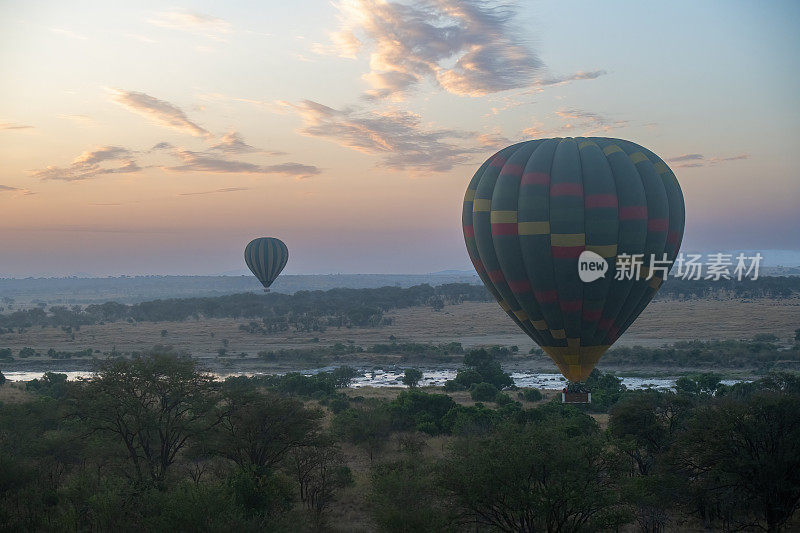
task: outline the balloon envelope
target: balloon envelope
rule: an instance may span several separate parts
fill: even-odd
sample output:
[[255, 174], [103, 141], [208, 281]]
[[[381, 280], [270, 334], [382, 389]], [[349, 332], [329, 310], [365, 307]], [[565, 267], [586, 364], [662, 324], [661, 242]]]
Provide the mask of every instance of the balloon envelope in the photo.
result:
[[[684, 199], [675, 175], [657, 155], [634, 143], [618, 139], [593, 137], [532, 140], [507, 147], [488, 159], [477, 171], [466, 190], [462, 216], [463, 230], [468, 252], [481, 279], [509, 316], [552, 358], [569, 381], [585, 381], [601, 356], [634, 321], [657, 292], [678, 252], [684, 232]], [[640, 253], [643, 266], [627, 280], [617, 263]], [[582, 282], [579, 270], [579, 257], [585, 270]]]
[[288, 260], [288, 248], [281, 240], [269, 237], [263, 237], [252, 240], [245, 248], [244, 257], [246, 263], [249, 268], [262, 284], [265, 289], [269, 288], [285, 266]]

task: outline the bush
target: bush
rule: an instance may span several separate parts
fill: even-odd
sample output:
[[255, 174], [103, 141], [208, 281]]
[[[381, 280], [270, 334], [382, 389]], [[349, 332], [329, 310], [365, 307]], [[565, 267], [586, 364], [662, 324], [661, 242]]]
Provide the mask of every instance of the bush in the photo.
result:
[[413, 368], [406, 368], [404, 374], [402, 382], [409, 387], [414, 388], [418, 386], [419, 382], [423, 378], [423, 373], [419, 369]]
[[395, 400], [388, 404], [389, 411], [393, 428], [399, 430], [416, 430], [430, 434], [437, 434], [445, 430], [443, 421], [448, 412], [457, 406], [453, 399], [446, 395], [440, 394], [429, 394], [416, 389], [410, 389], [401, 392]]
[[518, 393], [518, 398], [530, 402], [537, 402], [543, 399], [543, 395], [539, 389], [524, 389]]
[[482, 349], [470, 351], [464, 358], [465, 368], [460, 368], [457, 372], [456, 378], [445, 383], [445, 390], [461, 390], [468, 389], [474, 384], [485, 382], [493, 385], [499, 390], [513, 385], [513, 381], [508, 373], [504, 372], [495, 358], [510, 353], [508, 349], [500, 347], [494, 347], [489, 351]]
[[470, 396], [475, 401], [493, 401], [498, 394], [498, 389], [492, 383], [480, 382], [482, 383], [473, 384], [470, 388]]

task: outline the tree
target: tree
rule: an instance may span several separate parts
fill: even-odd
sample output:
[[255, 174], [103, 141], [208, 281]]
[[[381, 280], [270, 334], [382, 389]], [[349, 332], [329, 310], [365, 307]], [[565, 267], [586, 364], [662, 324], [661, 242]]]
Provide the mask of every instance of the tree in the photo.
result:
[[423, 374], [421, 370], [414, 368], [406, 368], [404, 374], [402, 382], [409, 387], [416, 388], [423, 376]]
[[381, 531], [394, 532], [437, 532], [450, 530], [451, 522], [444, 502], [437, 493], [435, 467], [432, 462], [417, 456], [379, 465], [372, 470], [370, 492], [368, 498], [370, 510]]
[[219, 423], [215, 428], [211, 450], [233, 461], [241, 468], [258, 472], [264, 472], [276, 465], [293, 449], [311, 444], [316, 436], [317, 426], [322, 413], [319, 409], [307, 409], [302, 402], [293, 398], [283, 397], [272, 391], [265, 392], [226, 384], [218, 410]]
[[505, 373], [500, 365], [491, 353], [484, 349], [479, 349], [468, 352], [464, 358], [464, 364], [466, 368], [462, 368], [457, 371], [457, 375], [455, 379], [447, 381], [445, 385], [445, 389], [468, 389], [472, 384], [484, 382], [494, 385], [497, 389], [501, 390], [506, 387], [513, 385], [513, 381], [509, 374]]
[[356, 445], [364, 448], [367, 452], [371, 464], [375, 454], [384, 447], [392, 428], [389, 413], [381, 407], [354, 409], [350, 408], [336, 414], [333, 419], [332, 426], [335, 434]]
[[294, 450], [291, 455], [291, 466], [299, 487], [300, 498], [304, 505], [313, 513], [315, 524], [319, 530], [324, 524], [324, 514], [332, 501], [337, 489], [353, 483], [352, 473], [346, 465], [342, 451], [330, 439], [322, 439], [309, 446], [301, 447]]
[[349, 366], [342, 366], [334, 369], [331, 373], [335, 388], [347, 388], [350, 384], [359, 374], [357, 370]]
[[632, 459], [641, 475], [649, 474], [658, 458], [669, 449], [679, 432], [684, 429], [693, 405], [690, 398], [670, 392], [662, 393], [655, 391], [642, 391], [627, 396], [611, 408], [609, 423], [609, 431], [619, 448]]
[[619, 510], [617, 488], [621, 471], [619, 459], [606, 449], [605, 442], [594, 423], [588, 431], [576, 432], [572, 423], [556, 414], [543, 423], [521, 425], [507, 423], [488, 436], [481, 438], [461, 438], [454, 443], [440, 470], [439, 485], [451, 497], [457, 511], [464, 523], [481, 524], [506, 532], [569, 531], [610, 529], [628, 519]]
[[6, 383], [6, 378], [0, 370], [0, 386], [1, 386]]
[[473, 384], [470, 388], [470, 396], [475, 401], [493, 401], [499, 392], [496, 387], [490, 383], [482, 382], [481, 383]]
[[722, 520], [726, 527], [747, 528], [758, 527], [775, 532], [789, 520], [800, 504], [800, 428], [800, 396], [764, 390], [742, 400], [724, 397], [697, 408], [687, 430], [681, 437], [674, 451], [673, 463], [684, 475], [692, 497], [691, 502], [699, 514], [709, 523], [715, 520]]
[[167, 354], [152, 354], [132, 360], [116, 359], [103, 362], [95, 376], [87, 381], [76, 392], [75, 415], [87, 425], [91, 432], [103, 432], [117, 436], [125, 448], [133, 468], [135, 478], [141, 481], [148, 479], [157, 484], [163, 484], [170, 467], [190, 439], [206, 431], [219, 420], [208, 419], [217, 401], [213, 376], [199, 370], [197, 363], [191, 357]]

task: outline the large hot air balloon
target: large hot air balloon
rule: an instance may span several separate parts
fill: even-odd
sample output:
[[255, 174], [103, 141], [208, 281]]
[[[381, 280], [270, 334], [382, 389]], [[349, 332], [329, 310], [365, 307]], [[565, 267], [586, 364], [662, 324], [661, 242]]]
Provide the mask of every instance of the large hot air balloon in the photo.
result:
[[[619, 139], [594, 137], [542, 139], [519, 143], [503, 149], [484, 162], [470, 182], [464, 199], [462, 221], [468, 253], [482, 281], [512, 319], [551, 357], [566, 378], [573, 382], [585, 381], [604, 352], [629, 327], [655, 295], [677, 255], [683, 235], [685, 214], [682, 192], [674, 174], [659, 156], [634, 143]], [[584, 258], [597, 258], [595, 268], [608, 266], [603, 277], [585, 283], [579, 275], [579, 256], [585, 269]], [[622, 269], [621, 263], [637, 264], [639, 256], [643, 264], [637, 276], [634, 268]]]
[[253, 239], [245, 248], [244, 257], [246, 263], [249, 268], [262, 284], [266, 292], [285, 266], [288, 260], [288, 248], [282, 241], [276, 238], [266, 237]]

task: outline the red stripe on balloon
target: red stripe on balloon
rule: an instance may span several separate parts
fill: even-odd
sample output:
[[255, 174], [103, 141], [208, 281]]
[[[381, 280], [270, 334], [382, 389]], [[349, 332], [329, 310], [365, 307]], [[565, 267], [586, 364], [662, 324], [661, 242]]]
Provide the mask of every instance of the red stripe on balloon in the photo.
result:
[[550, 191], [550, 196], [582, 196], [583, 190], [582, 184], [578, 183], [559, 183], [551, 185]]
[[531, 290], [531, 283], [527, 280], [521, 280], [517, 281], [509, 281], [507, 282], [513, 293], [519, 294], [527, 292]]
[[599, 320], [602, 314], [602, 309], [592, 310], [584, 309], [582, 315], [583, 320], [587, 321], [592, 322]]
[[618, 203], [617, 196], [613, 194], [595, 194], [586, 196], [585, 201], [585, 208], [617, 207]]
[[502, 171], [502, 175], [508, 174], [518, 176], [522, 175], [524, 169], [521, 165], [508, 163], [503, 166]]
[[672, 232], [668, 232], [667, 239], [667, 243], [671, 244], [672, 245], [677, 245], [679, 241], [681, 235], [677, 232], [671, 231]]
[[463, 232], [465, 237], [470, 238], [474, 238], [474, 227], [471, 225], [467, 226], [463, 226]]
[[550, 182], [550, 178], [549, 174], [538, 172], [528, 172], [524, 173], [521, 179], [521, 185], [548, 185]]
[[555, 289], [550, 291], [535, 291], [534, 295], [536, 299], [539, 303], [553, 303], [558, 301], [558, 293]]
[[659, 231], [667, 231], [669, 223], [669, 219], [663, 218], [661, 219], [650, 219], [648, 222], [648, 230], [656, 232]]
[[572, 301], [561, 301], [559, 304], [562, 311], [567, 312], [577, 312], [581, 311], [582, 307], [582, 300], [574, 300]]
[[494, 235], [517, 235], [518, 231], [517, 223], [491, 223], [491, 233], [494, 237]]
[[647, 219], [647, 206], [627, 206], [619, 208], [619, 220], [630, 220]]
[[583, 251], [585, 250], [585, 246], [574, 246], [570, 247], [564, 246], [553, 246], [551, 249], [553, 258], [563, 259], [567, 259], [578, 258]]
[[490, 271], [489, 270], [488, 275], [491, 281], [497, 283], [505, 280], [502, 270], [498, 269], [496, 270]]
[[490, 164], [491, 167], [495, 167], [499, 168], [503, 167], [506, 161], [505, 157], [499, 156], [495, 156]]

